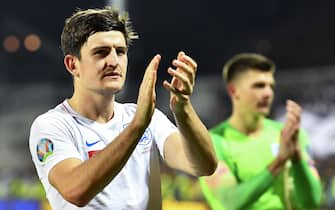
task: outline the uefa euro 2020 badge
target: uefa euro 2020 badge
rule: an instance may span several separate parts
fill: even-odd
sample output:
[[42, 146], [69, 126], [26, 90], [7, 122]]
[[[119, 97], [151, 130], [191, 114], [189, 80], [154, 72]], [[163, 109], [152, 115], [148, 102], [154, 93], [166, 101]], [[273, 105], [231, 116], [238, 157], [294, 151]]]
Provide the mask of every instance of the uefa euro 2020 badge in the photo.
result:
[[45, 162], [47, 158], [48, 157], [53, 153], [54, 147], [53, 142], [50, 140], [46, 138], [42, 138], [37, 145], [37, 156], [40, 162]]

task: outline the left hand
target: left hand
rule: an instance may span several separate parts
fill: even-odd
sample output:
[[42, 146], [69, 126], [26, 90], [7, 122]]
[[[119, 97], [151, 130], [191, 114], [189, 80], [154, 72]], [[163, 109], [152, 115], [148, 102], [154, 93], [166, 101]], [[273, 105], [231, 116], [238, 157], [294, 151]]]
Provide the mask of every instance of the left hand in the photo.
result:
[[188, 56], [183, 52], [179, 52], [177, 58], [173, 60], [172, 64], [176, 69], [169, 67], [168, 72], [172, 77], [171, 83], [164, 80], [163, 85], [166, 89], [170, 91], [170, 108], [175, 112], [189, 101], [190, 96], [193, 92], [195, 81], [195, 77], [197, 69], [197, 64], [192, 58]]

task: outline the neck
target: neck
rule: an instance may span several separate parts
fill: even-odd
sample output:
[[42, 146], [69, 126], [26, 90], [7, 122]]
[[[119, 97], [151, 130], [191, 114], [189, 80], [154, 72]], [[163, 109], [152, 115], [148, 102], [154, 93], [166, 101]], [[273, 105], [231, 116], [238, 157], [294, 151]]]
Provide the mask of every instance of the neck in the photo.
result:
[[256, 115], [239, 113], [235, 111], [233, 111], [233, 113], [229, 119], [229, 123], [236, 129], [245, 134], [249, 136], [253, 136], [258, 134], [257, 133], [261, 130], [263, 126], [263, 122], [264, 116], [262, 115]]
[[79, 94], [75, 91], [72, 97], [68, 101], [71, 107], [82, 116], [100, 123], [105, 123], [112, 119], [114, 114], [114, 102], [115, 98], [114, 94], [106, 95], [94, 93], [84, 94], [83, 93]]

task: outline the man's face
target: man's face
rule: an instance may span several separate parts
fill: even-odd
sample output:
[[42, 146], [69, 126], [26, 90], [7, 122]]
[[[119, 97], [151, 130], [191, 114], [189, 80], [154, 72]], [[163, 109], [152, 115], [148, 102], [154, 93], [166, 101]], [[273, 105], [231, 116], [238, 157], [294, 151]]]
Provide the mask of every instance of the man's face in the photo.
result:
[[82, 88], [96, 92], [105, 93], [115, 93], [121, 90], [124, 84], [126, 77], [128, 59], [127, 56], [127, 45], [123, 34], [118, 31], [109, 31], [107, 32], [98, 32], [91, 35], [81, 48], [81, 58], [79, 62], [78, 74], [75, 78], [76, 86]]
[[234, 83], [235, 87], [235, 92], [233, 95], [237, 108], [244, 113], [259, 114], [264, 115], [268, 115], [270, 111], [274, 96], [274, 91], [273, 91], [275, 80], [274, 82], [273, 72], [264, 72], [252, 69], [239, 76]]

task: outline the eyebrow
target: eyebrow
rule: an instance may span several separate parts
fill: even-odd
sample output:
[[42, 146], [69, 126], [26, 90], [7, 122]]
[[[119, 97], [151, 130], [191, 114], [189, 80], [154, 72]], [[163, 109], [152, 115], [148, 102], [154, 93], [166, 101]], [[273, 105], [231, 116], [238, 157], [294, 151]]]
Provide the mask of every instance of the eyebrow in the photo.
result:
[[[90, 51], [94, 51], [102, 49], [109, 49], [112, 47], [108, 46], [100, 45], [102, 46], [97, 46], [91, 49], [90, 50]], [[127, 46], [123, 46], [122, 45], [118, 46], [112, 46], [117, 49], [122, 49], [127, 50], [128, 49]]]
[[[268, 83], [264, 81], [256, 81], [252, 83], [252, 85], [256, 85]], [[274, 81], [269, 84], [274, 87], [275, 85], [276, 87], [276, 81]]]

